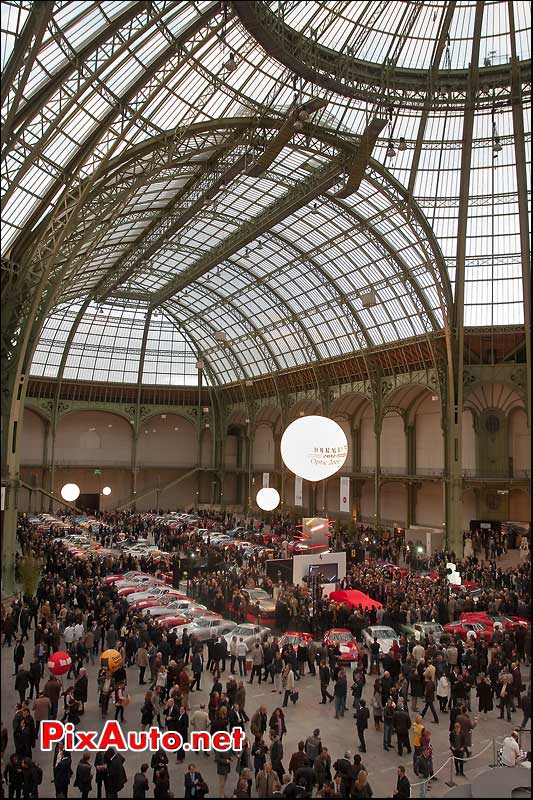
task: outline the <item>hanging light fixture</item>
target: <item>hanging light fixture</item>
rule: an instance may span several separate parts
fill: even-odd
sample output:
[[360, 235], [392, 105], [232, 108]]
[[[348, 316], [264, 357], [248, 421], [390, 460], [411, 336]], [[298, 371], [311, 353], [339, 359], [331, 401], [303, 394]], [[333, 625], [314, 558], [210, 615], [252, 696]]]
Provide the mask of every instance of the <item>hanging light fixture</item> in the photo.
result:
[[280, 495], [276, 489], [267, 487], [259, 490], [256, 497], [256, 501], [259, 508], [266, 511], [273, 511], [280, 504]]
[[310, 415], [296, 419], [286, 429], [280, 442], [281, 457], [286, 466], [296, 475], [312, 482], [322, 480], [336, 473], [343, 465], [347, 458], [348, 446], [346, 435], [341, 427], [334, 420], [318, 415]]
[[[237, 69], [237, 65], [234, 52], [230, 51], [229, 58], [224, 62], [222, 66], [226, 71], [231, 73]], [[222, 41], [225, 45], [227, 43], [226, 34], [227, 30], [228, 12], [228, 4], [225, 2], [223, 5], [223, 16]]]
[[495, 111], [493, 107], [492, 114], [492, 135], [493, 143], [492, 147], [493, 151], [493, 158], [498, 158], [498, 153], [503, 150], [497, 128], [495, 118]]
[[408, 149], [406, 141], [404, 137], [400, 137], [399, 141], [399, 145], [398, 148], [399, 152], [404, 152]]
[[112, 492], [111, 488], [107, 486], [104, 486], [102, 490], [102, 494], [106, 496], [109, 496]]
[[396, 157], [396, 150], [394, 147], [393, 141], [389, 139], [389, 141], [386, 153], [386, 157], [388, 158], [392, 158]]
[[225, 63], [224, 62], [223, 67], [226, 71], [230, 72], [234, 72], [237, 68], [237, 64], [235, 58], [235, 53], [231, 52], [229, 57]]
[[393, 134], [392, 128], [393, 112], [392, 107], [389, 107], [388, 114], [389, 120], [388, 124], [389, 134], [389, 138], [388, 145], [386, 153], [386, 158], [393, 158], [396, 156], [396, 152], [393, 141], [392, 136], [392, 132]]
[[63, 486], [61, 490], [61, 495], [63, 499], [69, 502], [73, 502], [79, 497], [80, 493], [80, 489], [78, 485], [73, 483], [68, 483]]

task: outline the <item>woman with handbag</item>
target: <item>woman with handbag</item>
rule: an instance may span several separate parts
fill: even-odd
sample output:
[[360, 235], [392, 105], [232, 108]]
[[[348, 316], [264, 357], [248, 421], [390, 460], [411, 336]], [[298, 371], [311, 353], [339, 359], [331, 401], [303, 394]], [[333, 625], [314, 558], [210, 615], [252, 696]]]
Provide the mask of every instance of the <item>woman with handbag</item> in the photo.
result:
[[154, 706], [152, 700], [152, 692], [147, 692], [145, 696], [144, 702], [141, 708], [141, 730], [144, 731], [152, 726], [153, 721], [155, 713]]
[[269, 728], [271, 733], [273, 733], [282, 741], [284, 735], [287, 731], [286, 727], [284, 714], [281, 708], [277, 707], [274, 710], [270, 718], [269, 723]]
[[269, 750], [260, 733], [255, 735], [255, 740], [252, 746], [251, 752], [254, 762], [254, 770], [256, 776], [263, 768], [266, 762], [266, 755]]

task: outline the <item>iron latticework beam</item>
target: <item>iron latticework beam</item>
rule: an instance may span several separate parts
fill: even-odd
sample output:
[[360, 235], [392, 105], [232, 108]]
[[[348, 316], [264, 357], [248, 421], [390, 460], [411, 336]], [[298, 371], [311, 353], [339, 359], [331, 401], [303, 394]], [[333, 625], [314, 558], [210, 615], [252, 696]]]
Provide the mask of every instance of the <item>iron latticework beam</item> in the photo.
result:
[[345, 168], [346, 163], [344, 159], [338, 158], [323, 168], [317, 170], [307, 179], [294, 185], [285, 195], [263, 210], [256, 216], [244, 223], [218, 246], [211, 250], [155, 294], [152, 303], [152, 307], [159, 305], [208, 272], [292, 213], [308, 204], [334, 185]]

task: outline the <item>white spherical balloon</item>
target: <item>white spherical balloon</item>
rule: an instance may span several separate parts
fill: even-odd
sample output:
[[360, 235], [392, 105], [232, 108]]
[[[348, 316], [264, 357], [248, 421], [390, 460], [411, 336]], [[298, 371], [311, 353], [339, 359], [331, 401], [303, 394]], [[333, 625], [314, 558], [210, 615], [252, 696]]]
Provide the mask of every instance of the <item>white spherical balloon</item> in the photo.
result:
[[266, 511], [272, 511], [280, 504], [280, 495], [276, 489], [267, 487], [259, 490], [256, 497], [256, 501], [259, 508]]
[[80, 493], [80, 489], [78, 485], [73, 483], [68, 483], [63, 486], [61, 490], [61, 495], [63, 499], [69, 502], [73, 502], [79, 497]]
[[111, 494], [112, 492], [111, 488], [107, 486], [102, 489], [102, 494], [107, 496]]
[[312, 415], [302, 417], [291, 423], [284, 432], [281, 442], [281, 456], [286, 466], [296, 475], [310, 481], [315, 482], [329, 477], [334, 474], [342, 467], [346, 460], [348, 451], [348, 444], [346, 436], [343, 430], [334, 420], [321, 416]]

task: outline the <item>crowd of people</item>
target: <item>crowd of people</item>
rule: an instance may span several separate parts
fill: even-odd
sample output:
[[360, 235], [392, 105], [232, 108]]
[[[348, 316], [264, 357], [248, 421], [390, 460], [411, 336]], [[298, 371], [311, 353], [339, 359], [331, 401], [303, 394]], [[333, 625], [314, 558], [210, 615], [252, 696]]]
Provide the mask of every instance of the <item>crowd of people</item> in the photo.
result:
[[[124, 757], [112, 748], [93, 757], [86, 753], [74, 769], [72, 754], [59, 744], [53, 755], [53, 775], [56, 797], [65, 797], [73, 786], [86, 798], [95, 789], [96, 795], [146, 797], [152, 783], [154, 798], [224, 796], [231, 772], [239, 773], [233, 797], [372, 797], [371, 776], [363, 761], [367, 749], [366, 732], [370, 724], [383, 733], [382, 750], [410, 757], [421, 796], [429, 789], [435, 771], [428, 711], [435, 725], [448, 724], [450, 753], [460, 776], [471, 753], [478, 719], [494, 713], [524, 729], [530, 718], [531, 692], [523, 684], [521, 665], [530, 661], [530, 631], [495, 632], [491, 648], [484, 639], [468, 640], [446, 636], [435, 642], [430, 635], [421, 641], [401, 635], [382, 659], [360, 647], [357, 662], [343, 665], [338, 647], [312, 642], [280, 648], [279, 637], [269, 635], [245, 656], [235, 636], [229, 646], [223, 638], [202, 644], [187, 632], [177, 636], [145, 613], [133, 611], [112, 585], [103, 582], [107, 573], [137, 566], [128, 556], [115, 559], [73, 559], [62, 543], [21, 518], [18, 534], [21, 550], [31, 550], [42, 563], [42, 575], [35, 597], [22, 597], [2, 606], [2, 645], [13, 650], [13, 686], [18, 700], [10, 726], [2, 724], [2, 776], [9, 797], [38, 797], [44, 773], [35, 754], [42, 720], [59, 718], [81, 729], [87, 704], [97, 705], [102, 720], [111, 715], [119, 721], [145, 729], [153, 725], [188, 736], [193, 730], [230, 731], [239, 725], [247, 732], [243, 751], [214, 754], [218, 786], [208, 786], [198, 761], [185, 764], [185, 751], [178, 751], [175, 759], [185, 767], [182, 786], [171, 785], [169, 755], [160, 749], [134, 776], [127, 776]], [[470, 598], [451, 594], [445, 582], [406, 570], [385, 569], [378, 560], [351, 565], [343, 586], [362, 590], [384, 605], [381, 609], [350, 608], [323, 597], [312, 620], [309, 588], [267, 579], [260, 563], [246, 563], [240, 570], [200, 571], [191, 581], [191, 591], [214, 610], [239, 609], [245, 587], [261, 586], [276, 599], [277, 630], [297, 629], [322, 632], [335, 625], [349, 628], [357, 638], [368, 624], [393, 625], [428, 620], [451, 621], [470, 606]], [[334, 720], [352, 713], [359, 752], [333, 753], [319, 727], [312, 728], [293, 753], [284, 753], [284, 738], [291, 725], [289, 704], [298, 702], [297, 682], [310, 675], [316, 683], [317, 702], [329, 707]], [[457, 564], [486, 590], [478, 599], [478, 609], [530, 618], [529, 561], [507, 570], [474, 555]], [[159, 532], [138, 515], [108, 515], [92, 533], [112, 545], [119, 528], [138, 537]], [[123, 662], [115, 672], [100, 667], [95, 685], [88, 681], [89, 664], [98, 667], [100, 654], [109, 647], [119, 651]], [[73, 665], [62, 680], [48, 674], [46, 664], [51, 653], [67, 648]], [[269, 684], [274, 703], [251, 707], [247, 687], [256, 678]], [[409, 798], [412, 789], [403, 763], [397, 769], [394, 798]], [[132, 686], [147, 686], [140, 704], [131, 701]], [[191, 710], [191, 693], [200, 693], [200, 706]], [[210, 542], [193, 542], [208, 556]], [[172, 532], [190, 545], [190, 532]], [[451, 554], [436, 554], [435, 567]], [[155, 572], [156, 565], [148, 561], [140, 565]], [[225, 525], [235, 524], [236, 519], [223, 519]]]

